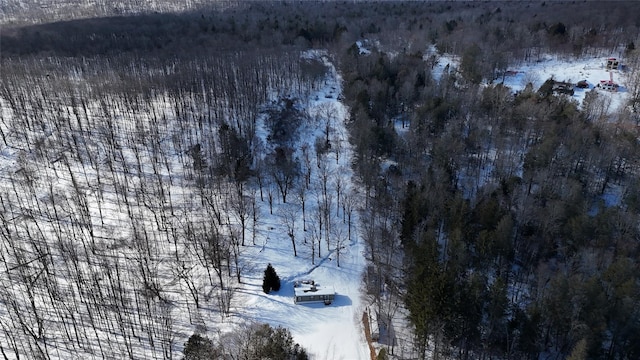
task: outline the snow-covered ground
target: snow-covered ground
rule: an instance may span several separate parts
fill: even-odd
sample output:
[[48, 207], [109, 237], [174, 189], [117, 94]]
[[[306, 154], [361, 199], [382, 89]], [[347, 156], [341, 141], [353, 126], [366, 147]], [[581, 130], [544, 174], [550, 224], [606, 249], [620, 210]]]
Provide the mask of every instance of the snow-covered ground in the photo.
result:
[[[580, 81], [586, 80], [589, 88], [583, 88], [574, 87], [573, 99], [582, 104], [587, 92], [592, 90], [603, 80], [610, 80], [611, 73], [606, 70], [606, 58], [598, 57], [575, 59], [564, 59], [548, 55], [537, 61], [508, 69], [509, 75], [505, 76], [504, 84], [516, 91], [523, 90], [529, 81], [536, 90], [548, 79], [552, 78], [557, 81], [566, 82], [575, 84]], [[628, 94], [625, 83], [626, 75], [624, 71], [614, 71], [612, 80], [619, 85], [618, 92], [611, 92], [604, 90], [594, 89], [604, 96], [610, 99], [610, 110], [616, 110], [628, 102]], [[625, 59], [619, 59], [623, 65]], [[497, 82], [503, 80], [498, 78]]]
[[[82, 128], [75, 129], [76, 120], [56, 128], [51, 117], [42, 117], [42, 127], [27, 129], [17, 123], [30, 116], [14, 114], [0, 98], [0, 128], [7, 137], [0, 149], [0, 192], [3, 202], [0, 215], [13, 226], [10, 237], [0, 237], [0, 253], [4, 262], [0, 275], [0, 341], [9, 359], [41, 353], [43, 358], [73, 359], [124, 358], [148, 359], [181, 358], [184, 343], [194, 332], [214, 338], [217, 334], [231, 332], [241, 323], [263, 322], [290, 329], [294, 339], [315, 359], [369, 359], [369, 353], [361, 320], [365, 306], [360, 294], [365, 259], [358, 229], [359, 192], [350, 165], [352, 160], [345, 122], [348, 112], [338, 99], [342, 89], [341, 79], [325, 52], [304, 53], [304, 57], [323, 60], [328, 69], [326, 78], [310, 97], [295, 102], [301, 112], [307, 114], [292, 144], [297, 158], [304, 164], [303, 149], [307, 149], [311, 174], [305, 202], [307, 231], [303, 231], [303, 216], [297, 190], [292, 190], [287, 203], [282, 203], [276, 187], [272, 184], [273, 212], [268, 205], [266, 183], [264, 199], [260, 199], [256, 184], [247, 184], [243, 195], [257, 197], [257, 224], [254, 239], [249, 228], [245, 246], [238, 246], [239, 258], [229, 271], [222, 265], [225, 290], [215, 281], [214, 266], [205, 269], [207, 240], [216, 226], [226, 242], [239, 227], [231, 204], [234, 193], [233, 184], [212, 184], [196, 195], [194, 168], [188, 141], [207, 141], [184, 113], [182, 121], [176, 116], [170, 97], [159, 93], [152, 109], [142, 107], [133, 111], [116, 106], [88, 104], [84, 116], [75, 115]], [[308, 278], [336, 289], [334, 304], [293, 304], [293, 281]], [[268, 263], [272, 264], [283, 282], [280, 291], [269, 294], [262, 293], [262, 275]], [[328, 218], [332, 230], [312, 253], [310, 243], [317, 240], [318, 203], [325, 202], [329, 211], [323, 219], [324, 229]], [[315, 140], [326, 136], [328, 125], [331, 148], [323, 155], [315, 156]], [[48, 105], [71, 118], [74, 110], [52, 100]], [[257, 124], [266, 154], [271, 150], [264, 124]], [[202, 216], [208, 211], [224, 211], [222, 225], [212, 224], [212, 215]], [[293, 221], [297, 252], [295, 258], [289, 233], [288, 215]], [[71, 138], [81, 142], [62, 153], [60, 144]], [[231, 297], [229, 314], [223, 314], [220, 309], [227, 296]], [[240, 285], [234, 281], [236, 268], [242, 272]], [[35, 143], [43, 144], [37, 157], [32, 149]], [[324, 173], [326, 196], [322, 193]], [[204, 106], [194, 101], [193, 108]]]
[[[300, 207], [296, 204], [274, 204], [274, 214], [281, 214], [287, 211], [284, 207], [289, 207], [299, 215], [296, 233], [298, 256], [294, 258], [291, 242], [279, 217], [263, 213], [264, 230], [256, 241], [258, 246], [251, 248], [246, 255], [246, 260], [256, 264], [255, 271], [249, 276], [244, 275], [246, 283], [236, 296], [237, 305], [233, 321], [259, 321], [290, 329], [295, 340], [317, 359], [366, 359], [370, 357], [361, 321], [364, 308], [361, 297], [362, 272], [365, 266], [364, 247], [356, 230], [357, 212], [353, 213], [352, 221], [353, 227], [351, 240], [347, 239], [348, 224], [342, 221], [344, 213], [335, 206], [331, 210], [337, 216], [333, 236], [341, 236], [345, 239], [338, 264], [336, 249], [332, 244], [328, 253], [323, 239], [321, 259], [316, 252], [315, 264], [311, 264], [311, 230], [303, 231]], [[308, 110], [310, 119], [316, 118], [316, 112], [328, 108], [334, 109], [335, 120], [332, 124], [332, 132], [339, 135], [332, 140], [332, 147], [342, 150], [337, 162], [332, 152], [327, 153], [328, 172], [333, 179], [329, 185], [335, 189], [336, 181], [340, 181], [344, 191], [351, 191], [353, 196], [357, 194], [357, 187], [353, 182], [353, 174], [350, 167], [351, 155], [344, 121], [348, 115], [347, 109], [336, 99], [341, 92], [341, 78], [324, 53], [306, 54], [306, 57], [322, 57], [329, 70], [328, 77], [324, 87], [312, 99]], [[318, 284], [335, 287], [336, 300], [328, 307], [321, 303], [301, 304], [296, 305], [293, 301], [293, 281], [312, 278]], [[304, 145], [312, 150], [317, 136], [324, 136], [321, 124], [311, 122], [301, 128], [297, 144], [299, 151]], [[281, 279], [282, 287], [278, 292], [266, 294], [261, 289], [263, 271], [268, 263], [272, 264]], [[318, 195], [311, 192], [307, 204], [316, 204]], [[337, 141], [343, 142], [338, 147]], [[261, 136], [266, 137], [264, 131]]]

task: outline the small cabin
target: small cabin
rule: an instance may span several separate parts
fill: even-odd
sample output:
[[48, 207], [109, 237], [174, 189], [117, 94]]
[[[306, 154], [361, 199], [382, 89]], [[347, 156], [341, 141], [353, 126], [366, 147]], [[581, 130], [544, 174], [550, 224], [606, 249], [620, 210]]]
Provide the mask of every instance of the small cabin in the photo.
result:
[[597, 87], [607, 91], [616, 92], [618, 89], [619, 85], [614, 82], [611, 80], [601, 80]]
[[305, 303], [317, 303], [321, 302], [327, 305], [331, 304], [335, 298], [335, 291], [333, 287], [329, 286], [322, 286], [313, 280], [302, 280], [294, 282], [294, 304]]

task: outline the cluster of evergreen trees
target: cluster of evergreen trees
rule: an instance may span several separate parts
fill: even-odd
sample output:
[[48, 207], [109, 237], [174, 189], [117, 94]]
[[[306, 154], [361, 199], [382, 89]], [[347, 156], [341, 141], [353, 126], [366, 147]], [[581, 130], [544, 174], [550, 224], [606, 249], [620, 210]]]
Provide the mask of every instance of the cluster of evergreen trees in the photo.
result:
[[[408, 52], [390, 56], [383, 51], [361, 54], [357, 48], [346, 49], [342, 61], [346, 84], [345, 95], [351, 107], [352, 139], [358, 158], [356, 168], [372, 196], [372, 207], [397, 208], [397, 213], [381, 210], [370, 212], [398, 225], [377, 225], [398, 232], [404, 273], [367, 277], [392, 289], [391, 283], [406, 278], [406, 291], [397, 290], [405, 300], [415, 332], [414, 347], [422, 357], [448, 355], [460, 358], [480, 358], [484, 356], [536, 358], [544, 352], [565, 356], [580, 353], [589, 358], [633, 358], [638, 356], [639, 313], [632, 309], [640, 304], [638, 275], [632, 275], [638, 265], [637, 184], [640, 167], [636, 157], [639, 152], [633, 112], [624, 106], [612, 115], [599, 108], [605, 96], [590, 92], [583, 105], [564, 95], [555, 95], [531, 85], [517, 94], [500, 84], [478, 86], [493, 80], [495, 71], [487, 71], [485, 44], [466, 43], [460, 51], [460, 68], [447, 71], [438, 79], [432, 78], [429, 62]], [[571, 32], [562, 23], [547, 27], [547, 40], [540, 43], [543, 52], [562, 51], [555, 41]], [[390, 243], [371, 237], [371, 247], [381, 253], [395, 249]], [[392, 262], [380, 258], [373, 264], [386, 274]], [[380, 159], [395, 160], [396, 166], [384, 169]], [[620, 49], [632, 59], [636, 54], [623, 44]], [[452, 33], [460, 30], [460, 19], [450, 26]], [[398, 132], [399, 124], [409, 130]], [[438, 48], [446, 40], [438, 38]]]

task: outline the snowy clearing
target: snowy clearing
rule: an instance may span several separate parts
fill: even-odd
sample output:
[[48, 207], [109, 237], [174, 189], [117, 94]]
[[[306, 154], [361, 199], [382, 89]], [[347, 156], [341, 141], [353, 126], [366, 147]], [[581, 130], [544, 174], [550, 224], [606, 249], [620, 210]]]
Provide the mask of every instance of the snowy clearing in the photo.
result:
[[[311, 264], [311, 252], [309, 248], [311, 228], [304, 232], [299, 218], [295, 237], [298, 241], [298, 257], [293, 258], [290, 238], [278, 217], [263, 213], [265, 230], [257, 240], [257, 245], [247, 252], [246, 259], [256, 265], [254, 274], [245, 276], [246, 283], [237, 296], [237, 307], [232, 321], [259, 321], [290, 329], [295, 340], [318, 359], [369, 359], [369, 353], [361, 321], [364, 305], [361, 300], [361, 278], [365, 263], [363, 246], [356, 231], [352, 230], [352, 240], [345, 239], [338, 264], [336, 249], [331, 247], [328, 253], [324, 240], [322, 246], [322, 257]], [[343, 135], [333, 142], [340, 141], [343, 153], [337, 162], [332, 154], [327, 154], [330, 175], [336, 176], [331, 185], [335, 187], [337, 178], [345, 189], [357, 190], [357, 185], [353, 183], [353, 173], [349, 166], [351, 159], [344, 121], [348, 115], [346, 109], [336, 98], [341, 92], [341, 78], [323, 52], [317, 54], [322, 57], [329, 69], [329, 75], [324, 87], [314, 96], [309, 108], [311, 118], [315, 117], [315, 113], [329, 106], [335, 109], [334, 133]], [[335, 302], [326, 306], [321, 303], [294, 305], [294, 280], [311, 279], [322, 285], [334, 287], [336, 292]], [[273, 265], [282, 281], [282, 288], [278, 292], [267, 294], [262, 293], [262, 271], [268, 262]], [[316, 137], [322, 136], [322, 129], [312, 125], [300, 130], [298, 150], [305, 146], [312, 149]], [[340, 210], [335, 236], [347, 237], [347, 230]], [[281, 208], [289, 206], [300, 215], [299, 205], [279, 204]], [[318, 202], [317, 195], [311, 195], [307, 203], [312, 204]], [[352, 224], [358, 224], [357, 214], [353, 213]], [[285, 211], [274, 207], [274, 214]]]

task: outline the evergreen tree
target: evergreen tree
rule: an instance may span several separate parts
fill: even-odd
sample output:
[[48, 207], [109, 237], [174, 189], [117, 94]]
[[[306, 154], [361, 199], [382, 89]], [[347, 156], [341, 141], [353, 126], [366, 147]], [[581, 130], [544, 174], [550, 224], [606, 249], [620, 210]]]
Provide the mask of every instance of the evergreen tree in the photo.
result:
[[280, 283], [280, 279], [275, 270], [270, 263], [269, 263], [264, 273], [263, 282], [262, 288], [265, 293], [269, 293], [271, 290], [275, 291], [279, 291], [281, 285]]
[[200, 360], [211, 359], [215, 358], [219, 356], [213, 343], [209, 338], [202, 336], [198, 334], [193, 334], [184, 345], [184, 360]]

